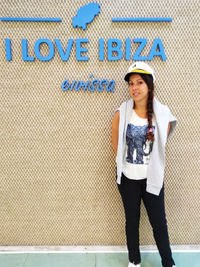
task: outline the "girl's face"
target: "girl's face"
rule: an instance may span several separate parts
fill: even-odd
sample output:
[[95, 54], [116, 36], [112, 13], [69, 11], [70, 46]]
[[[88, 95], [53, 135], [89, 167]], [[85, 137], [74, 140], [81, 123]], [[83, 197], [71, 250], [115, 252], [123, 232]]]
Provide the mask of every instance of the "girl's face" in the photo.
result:
[[131, 74], [129, 77], [129, 81], [128, 83], [129, 87], [129, 91], [130, 95], [133, 99], [136, 102], [140, 102], [146, 104], [148, 99], [148, 94], [149, 90], [147, 85], [140, 75], [135, 73], [136, 74]]

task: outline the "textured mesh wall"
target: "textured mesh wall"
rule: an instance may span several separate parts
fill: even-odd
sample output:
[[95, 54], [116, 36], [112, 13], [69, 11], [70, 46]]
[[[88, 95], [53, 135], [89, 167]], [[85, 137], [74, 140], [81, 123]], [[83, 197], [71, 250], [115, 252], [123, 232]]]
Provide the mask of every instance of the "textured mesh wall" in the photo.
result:
[[[151, 63], [156, 73], [156, 96], [162, 102], [168, 105], [178, 120], [178, 126], [173, 137], [167, 144], [166, 152], [165, 191], [166, 212], [171, 244], [200, 244], [200, 208], [199, 115], [199, 90], [200, 86], [199, 73], [200, 65], [199, 34], [199, 20], [200, 12], [198, 0], [100, 1], [101, 12], [85, 30], [72, 28], [72, 17], [81, 6], [89, 1], [69, 1], [57, 0], [33, 1], [0, 1], [1, 17], [62, 17], [62, 23], [9, 22], [0, 22], [0, 82], [1, 94], [0, 145], [1, 149], [0, 166], [0, 245], [125, 245], [124, 212], [115, 180], [115, 160], [111, 145], [111, 122], [114, 110], [129, 97], [126, 83], [123, 79], [125, 72], [132, 61], [126, 61], [125, 56], [119, 61], [111, 62], [106, 59], [102, 61], [98, 61], [98, 38], [117, 38], [123, 40], [123, 52], [126, 38], [147, 38], [148, 42], [141, 55], [148, 55], [155, 38], [161, 38], [167, 57], [167, 62], [162, 61], [159, 57], [155, 57]], [[34, 44], [38, 38], [49, 38], [53, 43], [55, 38], [59, 39], [66, 50], [68, 38], [73, 38], [74, 42], [68, 62], [62, 61], [56, 48], [54, 58], [48, 62], [42, 62], [37, 59], [33, 62], [22, 61], [21, 38], [27, 38], [29, 56], [34, 56]], [[107, 92], [62, 91], [61, 86], [64, 79], [85, 81], [95, 79], [115, 80], [115, 93]], [[111, 23], [111, 17], [163, 17], [173, 17], [172, 23], [145, 23], [139, 22], [131, 23]], [[150, 224], [143, 203], [141, 209], [140, 240], [141, 244], [155, 244]], [[77, 62], [75, 51], [75, 38], [89, 38], [87, 55], [91, 59], [87, 62]], [[12, 39], [12, 61], [6, 61], [4, 38]], [[41, 48], [41, 55], [49, 54], [45, 43]], [[131, 49], [132, 55], [137, 50], [138, 44], [132, 44]], [[88, 77], [93, 73], [93, 78]]]

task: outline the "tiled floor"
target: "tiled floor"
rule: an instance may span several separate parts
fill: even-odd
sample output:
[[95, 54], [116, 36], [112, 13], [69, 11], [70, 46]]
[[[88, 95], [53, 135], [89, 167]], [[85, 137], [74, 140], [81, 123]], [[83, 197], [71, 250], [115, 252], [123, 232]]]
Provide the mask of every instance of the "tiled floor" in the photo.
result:
[[[127, 267], [128, 263], [127, 253], [15, 253], [0, 253], [0, 267]], [[200, 252], [185, 252], [187, 253], [179, 252], [174, 252], [173, 255], [177, 267], [200, 267]], [[158, 253], [141, 252], [142, 262], [141, 267], [161, 267], [161, 261]]]

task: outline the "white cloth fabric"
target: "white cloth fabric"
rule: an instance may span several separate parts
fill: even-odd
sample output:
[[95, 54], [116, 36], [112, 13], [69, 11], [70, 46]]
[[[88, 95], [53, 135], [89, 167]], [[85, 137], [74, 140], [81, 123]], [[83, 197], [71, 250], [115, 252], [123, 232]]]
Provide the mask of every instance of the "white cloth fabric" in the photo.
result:
[[[138, 116], [133, 108], [130, 119], [128, 123], [128, 127], [126, 133], [126, 142], [124, 152], [122, 171], [127, 178], [136, 180], [143, 179], [147, 177], [147, 169], [150, 157], [152, 142], [153, 141], [146, 140], [146, 134], [148, 130], [148, 121], [146, 118], [142, 118]], [[155, 130], [155, 119], [153, 115], [152, 121], [153, 129], [153, 134]]]
[[[153, 146], [147, 170], [147, 186], [146, 191], [155, 195], [159, 195], [160, 191], [162, 187], [164, 178], [165, 158], [165, 149], [166, 141], [171, 137], [173, 133], [177, 123], [177, 119], [173, 116], [170, 110], [167, 105], [161, 104], [154, 96], [153, 105], [154, 112], [155, 118], [155, 132], [154, 136], [155, 140]], [[118, 145], [116, 160], [117, 166], [117, 183], [120, 184], [121, 180], [123, 160], [124, 151], [126, 140], [126, 131], [128, 122], [132, 113], [133, 106], [134, 102], [132, 98], [122, 103], [118, 109], [120, 112], [119, 124]], [[168, 138], [167, 137], [167, 131], [169, 121], [171, 125], [170, 132]]]

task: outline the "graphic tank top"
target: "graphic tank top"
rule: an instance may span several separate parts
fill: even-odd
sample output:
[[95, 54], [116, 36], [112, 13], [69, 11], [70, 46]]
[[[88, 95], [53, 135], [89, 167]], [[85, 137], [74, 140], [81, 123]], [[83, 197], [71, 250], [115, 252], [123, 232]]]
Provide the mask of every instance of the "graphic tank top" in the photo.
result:
[[[150, 154], [152, 150], [153, 146], [153, 142], [145, 139], [146, 134], [149, 130], [148, 126], [148, 122], [147, 118], [142, 118], [137, 115], [133, 108], [132, 114], [127, 126], [126, 137], [126, 146], [125, 146], [122, 170], [124, 174], [127, 178], [139, 180], [140, 179], [145, 179], [147, 176], [147, 168], [149, 161]], [[152, 122], [153, 134], [155, 131], [155, 118], [153, 114]]]

